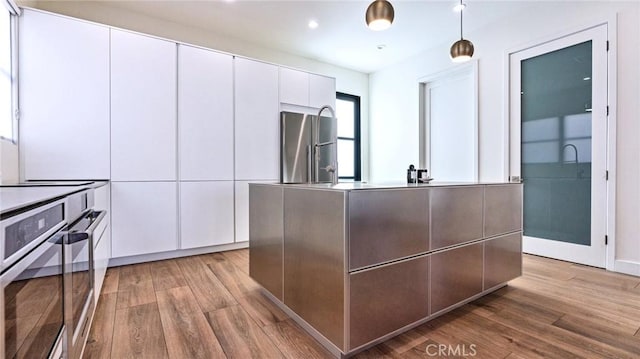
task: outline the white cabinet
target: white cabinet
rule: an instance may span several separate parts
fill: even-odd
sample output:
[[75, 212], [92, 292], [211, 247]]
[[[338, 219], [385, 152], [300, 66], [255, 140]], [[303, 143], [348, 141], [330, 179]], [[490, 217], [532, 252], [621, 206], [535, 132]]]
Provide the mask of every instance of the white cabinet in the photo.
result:
[[305, 72], [282, 67], [279, 68], [280, 89], [280, 102], [283, 103], [304, 106], [308, 106], [309, 102], [309, 73]]
[[32, 11], [25, 8], [23, 15], [19, 17], [19, 59], [20, 75], [19, 82], [21, 115], [20, 126], [20, 149], [23, 154], [23, 166], [26, 179], [48, 179], [109, 178], [109, 28], [60, 16]]
[[335, 109], [335, 100], [336, 96], [335, 83], [335, 79], [288, 68], [280, 67], [279, 71], [280, 87], [280, 103], [313, 108], [317, 109], [325, 105], [330, 105]]
[[181, 249], [184, 249], [234, 243], [234, 181], [216, 181], [214, 182], [180, 182], [180, 217], [181, 239]]
[[178, 45], [178, 92], [179, 162], [180, 180], [233, 180], [233, 56], [184, 45]]
[[235, 181], [235, 242], [245, 242], [249, 240], [249, 183], [273, 183], [277, 181]]
[[177, 182], [112, 182], [112, 201], [111, 205], [112, 211], [112, 254], [113, 258], [175, 250], [177, 249]]
[[235, 180], [274, 180], [279, 178], [279, 114], [278, 91], [278, 67], [273, 65], [236, 57], [235, 62]]
[[335, 110], [336, 94], [335, 79], [318, 75], [310, 74], [309, 81], [309, 106], [315, 108], [319, 108], [325, 105], [331, 105]]
[[123, 31], [111, 29], [111, 178], [115, 181], [131, 181], [176, 180], [176, 43], [170, 42]]
[[110, 183], [101, 187], [95, 189], [95, 202], [94, 209], [100, 211], [106, 211], [106, 215], [98, 228], [94, 233], [93, 239], [94, 251], [94, 290], [96, 303], [99, 297], [111, 254], [111, 229], [110, 220], [111, 216], [110, 195]]

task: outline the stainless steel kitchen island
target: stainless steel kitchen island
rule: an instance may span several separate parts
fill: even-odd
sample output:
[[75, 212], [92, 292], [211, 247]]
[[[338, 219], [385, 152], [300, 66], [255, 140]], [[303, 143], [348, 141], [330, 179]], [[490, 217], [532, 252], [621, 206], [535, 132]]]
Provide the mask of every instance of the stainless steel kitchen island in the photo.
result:
[[265, 293], [336, 356], [348, 356], [418, 325], [505, 285], [508, 281], [521, 275], [522, 201], [522, 185], [515, 183], [486, 184], [482, 183], [448, 183], [385, 185], [344, 183], [333, 186], [322, 184], [251, 184], [249, 196], [250, 206], [250, 275], [265, 289]]

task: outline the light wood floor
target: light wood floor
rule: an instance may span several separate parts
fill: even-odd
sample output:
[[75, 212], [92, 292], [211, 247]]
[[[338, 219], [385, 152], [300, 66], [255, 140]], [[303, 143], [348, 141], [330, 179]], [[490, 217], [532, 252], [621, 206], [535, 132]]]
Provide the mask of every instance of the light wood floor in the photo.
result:
[[[260, 293], [258, 285], [248, 277], [248, 249], [113, 268], [108, 270], [84, 358], [304, 358], [329, 358], [329, 354], [299, 327]], [[357, 358], [431, 358], [427, 353], [428, 345], [433, 355], [437, 344], [452, 345], [480, 358], [640, 358], [640, 278], [611, 273], [598, 269], [532, 256], [524, 256], [524, 276], [513, 281], [506, 287], [360, 354]]]

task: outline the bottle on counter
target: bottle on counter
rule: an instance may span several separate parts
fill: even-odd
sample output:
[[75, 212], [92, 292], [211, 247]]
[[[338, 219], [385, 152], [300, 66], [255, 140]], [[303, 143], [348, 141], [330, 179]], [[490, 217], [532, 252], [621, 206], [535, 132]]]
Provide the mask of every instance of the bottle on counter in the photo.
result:
[[407, 171], [407, 183], [417, 183], [417, 171], [414, 165], [412, 163], [409, 167], [409, 168]]

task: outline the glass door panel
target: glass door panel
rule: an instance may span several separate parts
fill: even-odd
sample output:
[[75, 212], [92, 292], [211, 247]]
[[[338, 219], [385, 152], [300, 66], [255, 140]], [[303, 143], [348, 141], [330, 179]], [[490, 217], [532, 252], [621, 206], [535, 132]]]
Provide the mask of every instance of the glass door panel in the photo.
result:
[[584, 245], [591, 245], [591, 166], [592, 40], [521, 61], [521, 175], [524, 182], [524, 235]]
[[607, 52], [606, 48], [607, 24], [596, 27], [510, 54], [510, 177], [519, 178], [524, 182], [523, 252], [601, 267], [606, 265], [606, 249], [605, 245], [607, 197], [606, 169], [607, 153]]

